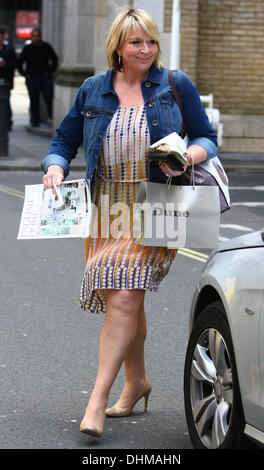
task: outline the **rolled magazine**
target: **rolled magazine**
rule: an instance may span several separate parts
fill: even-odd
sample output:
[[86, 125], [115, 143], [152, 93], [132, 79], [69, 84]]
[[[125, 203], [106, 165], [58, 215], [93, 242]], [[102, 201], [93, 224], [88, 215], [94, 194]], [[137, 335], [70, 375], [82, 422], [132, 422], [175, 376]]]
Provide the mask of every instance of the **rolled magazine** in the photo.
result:
[[150, 161], [154, 161], [157, 165], [161, 161], [166, 163], [174, 170], [183, 171], [184, 165], [188, 163], [188, 159], [184, 154], [186, 151], [186, 144], [184, 140], [175, 132], [174, 132], [156, 142], [149, 147], [148, 158]]

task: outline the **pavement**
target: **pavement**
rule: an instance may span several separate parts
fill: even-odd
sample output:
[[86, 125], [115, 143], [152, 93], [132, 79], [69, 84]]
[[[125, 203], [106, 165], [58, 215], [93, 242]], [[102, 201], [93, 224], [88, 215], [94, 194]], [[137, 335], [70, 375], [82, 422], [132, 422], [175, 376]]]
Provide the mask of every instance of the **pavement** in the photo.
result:
[[[41, 162], [48, 152], [52, 136], [52, 132], [51, 127], [44, 123], [37, 129], [30, 128], [28, 114], [13, 114], [13, 120], [14, 124], [13, 129], [9, 134], [9, 155], [4, 157], [0, 157], [0, 171], [6, 170], [15, 171], [41, 171]], [[77, 171], [81, 171], [85, 170], [85, 164], [83, 148], [81, 146], [76, 157], [71, 164], [71, 169]]]
[[[47, 154], [52, 136], [52, 131], [51, 127], [44, 123], [38, 128], [32, 129], [29, 124], [29, 116], [28, 112], [29, 106], [29, 100], [23, 76], [16, 76], [14, 89], [11, 94], [11, 105], [13, 112], [13, 120], [14, 122], [13, 129], [9, 134], [9, 145], [8, 156], [0, 157], [0, 171], [6, 170], [15, 171], [41, 171], [40, 163]], [[221, 153], [220, 151], [219, 156], [225, 169], [227, 172], [254, 173], [264, 172], [264, 153]], [[71, 163], [71, 169], [77, 171], [85, 171], [85, 161], [83, 147], [81, 146], [76, 157]]]

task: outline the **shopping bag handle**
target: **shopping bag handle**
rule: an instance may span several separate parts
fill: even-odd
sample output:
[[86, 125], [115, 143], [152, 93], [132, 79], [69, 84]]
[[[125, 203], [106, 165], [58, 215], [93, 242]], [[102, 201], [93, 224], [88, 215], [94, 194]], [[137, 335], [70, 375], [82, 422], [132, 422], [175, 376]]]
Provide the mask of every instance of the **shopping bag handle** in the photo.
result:
[[[193, 158], [191, 158], [191, 166], [192, 166], [191, 170], [190, 187], [191, 185], [194, 191], [195, 189], [195, 178], [194, 165]], [[166, 184], [167, 186], [169, 190], [171, 186], [172, 176], [168, 175], [167, 182], [166, 180]]]

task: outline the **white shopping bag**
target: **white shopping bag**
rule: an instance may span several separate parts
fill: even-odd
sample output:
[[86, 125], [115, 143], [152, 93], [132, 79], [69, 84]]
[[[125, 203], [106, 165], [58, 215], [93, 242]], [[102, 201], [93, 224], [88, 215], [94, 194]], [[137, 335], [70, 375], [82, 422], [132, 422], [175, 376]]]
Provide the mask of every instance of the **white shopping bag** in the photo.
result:
[[133, 239], [135, 243], [148, 246], [162, 246], [170, 248], [180, 248], [184, 247], [195, 248], [215, 248], [218, 244], [220, 220], [220, 213], [219, 190], [218, 186], [180, 186], [142, 181], [136, 204], [134, 208], [133, 229]]

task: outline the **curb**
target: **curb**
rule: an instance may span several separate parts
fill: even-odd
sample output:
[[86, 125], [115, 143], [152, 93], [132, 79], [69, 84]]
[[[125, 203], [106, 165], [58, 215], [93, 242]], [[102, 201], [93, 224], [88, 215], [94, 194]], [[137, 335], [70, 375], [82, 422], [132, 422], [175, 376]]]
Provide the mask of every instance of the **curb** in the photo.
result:
[[25, 128], [28, 133], [42, 137], [52, 138], [53, 134], [52, 133], [52, 128], [47, 125], [44, 126], [46, 127], [41, 127], [35, 128], [28, 125]]
[[264, 162], [251, 162], [240, 164], [242, 163], [234, 162], [226, 162], [222, 161], [223, 166], [225, 170], [228, 174], [229, 172], [238, 173], [264, 173]]
[[[37, 164], [24, 162], [21, 160], [22, 161], [8, 162], [1, 162], [0, 160], [0, 171], [37, 171], [42, 172], [42, 170], [39, 163]], [[70, 171], [85, 171], [86, 173], [86, 166], [81, 164], [80, 165], [76, 164], [78, 165], [71, 165]]]

